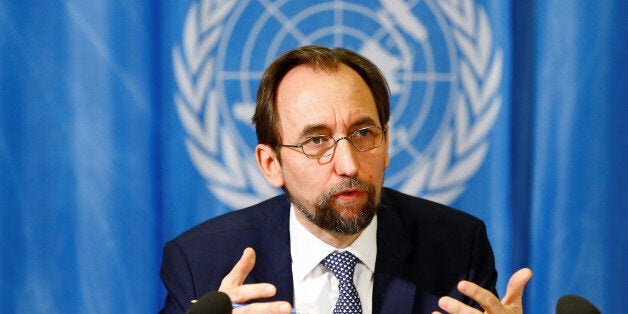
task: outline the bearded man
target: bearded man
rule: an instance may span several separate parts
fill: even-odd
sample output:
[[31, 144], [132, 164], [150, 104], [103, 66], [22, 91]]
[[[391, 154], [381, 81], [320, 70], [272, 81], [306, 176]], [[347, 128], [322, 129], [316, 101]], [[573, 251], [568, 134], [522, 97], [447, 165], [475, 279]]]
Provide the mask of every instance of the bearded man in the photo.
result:
[[289, 313], [294, 309], [307, 313], [429, 313], [442, 310], [451, 313], [467, 313], [485, 311], [491, 313], [521, 313], [521, 295], [531, 273], [527, 268], [514, 274], [502, 303], [497, 299], [495, 285], [497, 278], [492, 251], [483, 222], [473, 216], [437, 203], [403, 194], [383, 186], [385, 170], [389, 163], [388, 123], [390, 112], [388, 86], [379, 69], [366, 58], [347, 49], [306, 46], [287, 52], [272, 63], [263, 75], [258, 91], [253, 121], [258, 139], [255, 155], [259, 168], [268, 182], [286, 193], [256, 205], [211, 219], [185, 232], [165, 245], [161, 276], [168, 292], [162, 313], [183, 313], [192, 305], [191, 301], [211, 291], [223, 291], [234, 301], [245, 305], [234, 309], [232, 313]]

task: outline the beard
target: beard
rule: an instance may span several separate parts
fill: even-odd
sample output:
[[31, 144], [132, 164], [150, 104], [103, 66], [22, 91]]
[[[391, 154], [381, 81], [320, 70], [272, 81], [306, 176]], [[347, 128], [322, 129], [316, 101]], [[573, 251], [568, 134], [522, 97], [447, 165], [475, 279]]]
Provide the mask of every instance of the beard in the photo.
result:
[[[288, 189], [284, 187], [285, 192], [289, 199], [302, 214], [315, 225], [327, 231], [345, 235], [353, 235], [358, 233], [365, 229], [370, 223], [375, 215], [379, 206], [379, 200], [376, 201], [376, 193], [375, 186], [370, 183], [362, 181], [356, 178], [347, 178], [339, 184], [325, 191], [317, 200], [315, 205], [316, 213], [314, 214], [308, 210], [300, 203], [293, 198]], [[338, 205], [333, 204], [333, 197], [347, 188], [356, 188], [368, 193], [366, 203], [360, 204]], [[350, 217], [343, 217], [342, 212], [349, 211], [357, 211], [357, 215], [353, 215]]]

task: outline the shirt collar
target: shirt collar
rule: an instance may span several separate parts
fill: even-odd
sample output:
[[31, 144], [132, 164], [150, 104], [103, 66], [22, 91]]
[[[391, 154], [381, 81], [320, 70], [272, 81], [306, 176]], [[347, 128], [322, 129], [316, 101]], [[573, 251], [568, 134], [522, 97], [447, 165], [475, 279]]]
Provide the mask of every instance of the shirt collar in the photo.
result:
[[[296, 218], [294, 205], [291, 205], [290, 212], [290, 244], [293, 267], [294, 272], [293, 276], [299, 280], [303, 279], [314, 270], [325, 257], [337, 249], [321, 240], [309, 232]], [[353, 243], [345, 249], [354, 255], [372, 272], [374, 272], [377, 252], [376, 236], [377, 228], [377, 216], [375, 216], [370, 223]]]

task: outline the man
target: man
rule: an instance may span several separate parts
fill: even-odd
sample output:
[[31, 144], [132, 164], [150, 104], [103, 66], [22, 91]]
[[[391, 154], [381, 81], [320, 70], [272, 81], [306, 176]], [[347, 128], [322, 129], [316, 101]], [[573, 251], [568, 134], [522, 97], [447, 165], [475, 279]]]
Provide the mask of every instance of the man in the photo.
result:
[[388, 146], [389, 93], [385, 79], [375, 65], [352, 51], [314, 46], [305, 46], [286, 53], [271, 64], [264, 74], [258, 91], [256, 112], [253, 118], [259, 143], [255, 151], [258, 165], [269, 183], [284, 190], [285, 194], [245, 209], [214, 218], [187, 231], [165, 245], [161, 276], [168, 293], [162, 313], [182, 313], [197, 299], [205, 293], [218, 290], [227, 293], [233, 302], [251, 304], [234, 309], [234, 313], [289, 313], [292, 307], [312, 313], [334, 313], [350, 308], [357, 313], [430, 313], [441, 309], [450, 313], [471, 313], [481, 308], [491, 313], [520, 313], [523, 289], [532, 274], [527, 268], [513, 275], [502, 304], [495, 295], [496, 272], [493, 255], [483, 223], [476, 218], [445, 206], [383, 188], [384, 172], [389, 163]]

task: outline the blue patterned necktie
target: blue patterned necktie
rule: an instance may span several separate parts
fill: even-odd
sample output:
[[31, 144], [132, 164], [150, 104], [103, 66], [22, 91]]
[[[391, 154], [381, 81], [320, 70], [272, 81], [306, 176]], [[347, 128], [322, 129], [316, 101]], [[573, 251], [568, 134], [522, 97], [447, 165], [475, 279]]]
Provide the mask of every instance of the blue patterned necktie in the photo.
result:
[[357, 262], [357, 258], [352, 254], [346, 251], [342, 252], [334, 252], [328, 255], [321, 263], [324, 266], [331, 270], [333, 274], [339, 281], [339, 296], [333, 312], [334, 314], [347, 313], [356, 313], [361, 314], [362, 310], [361, 303], [353, 279], [354, 272]]

